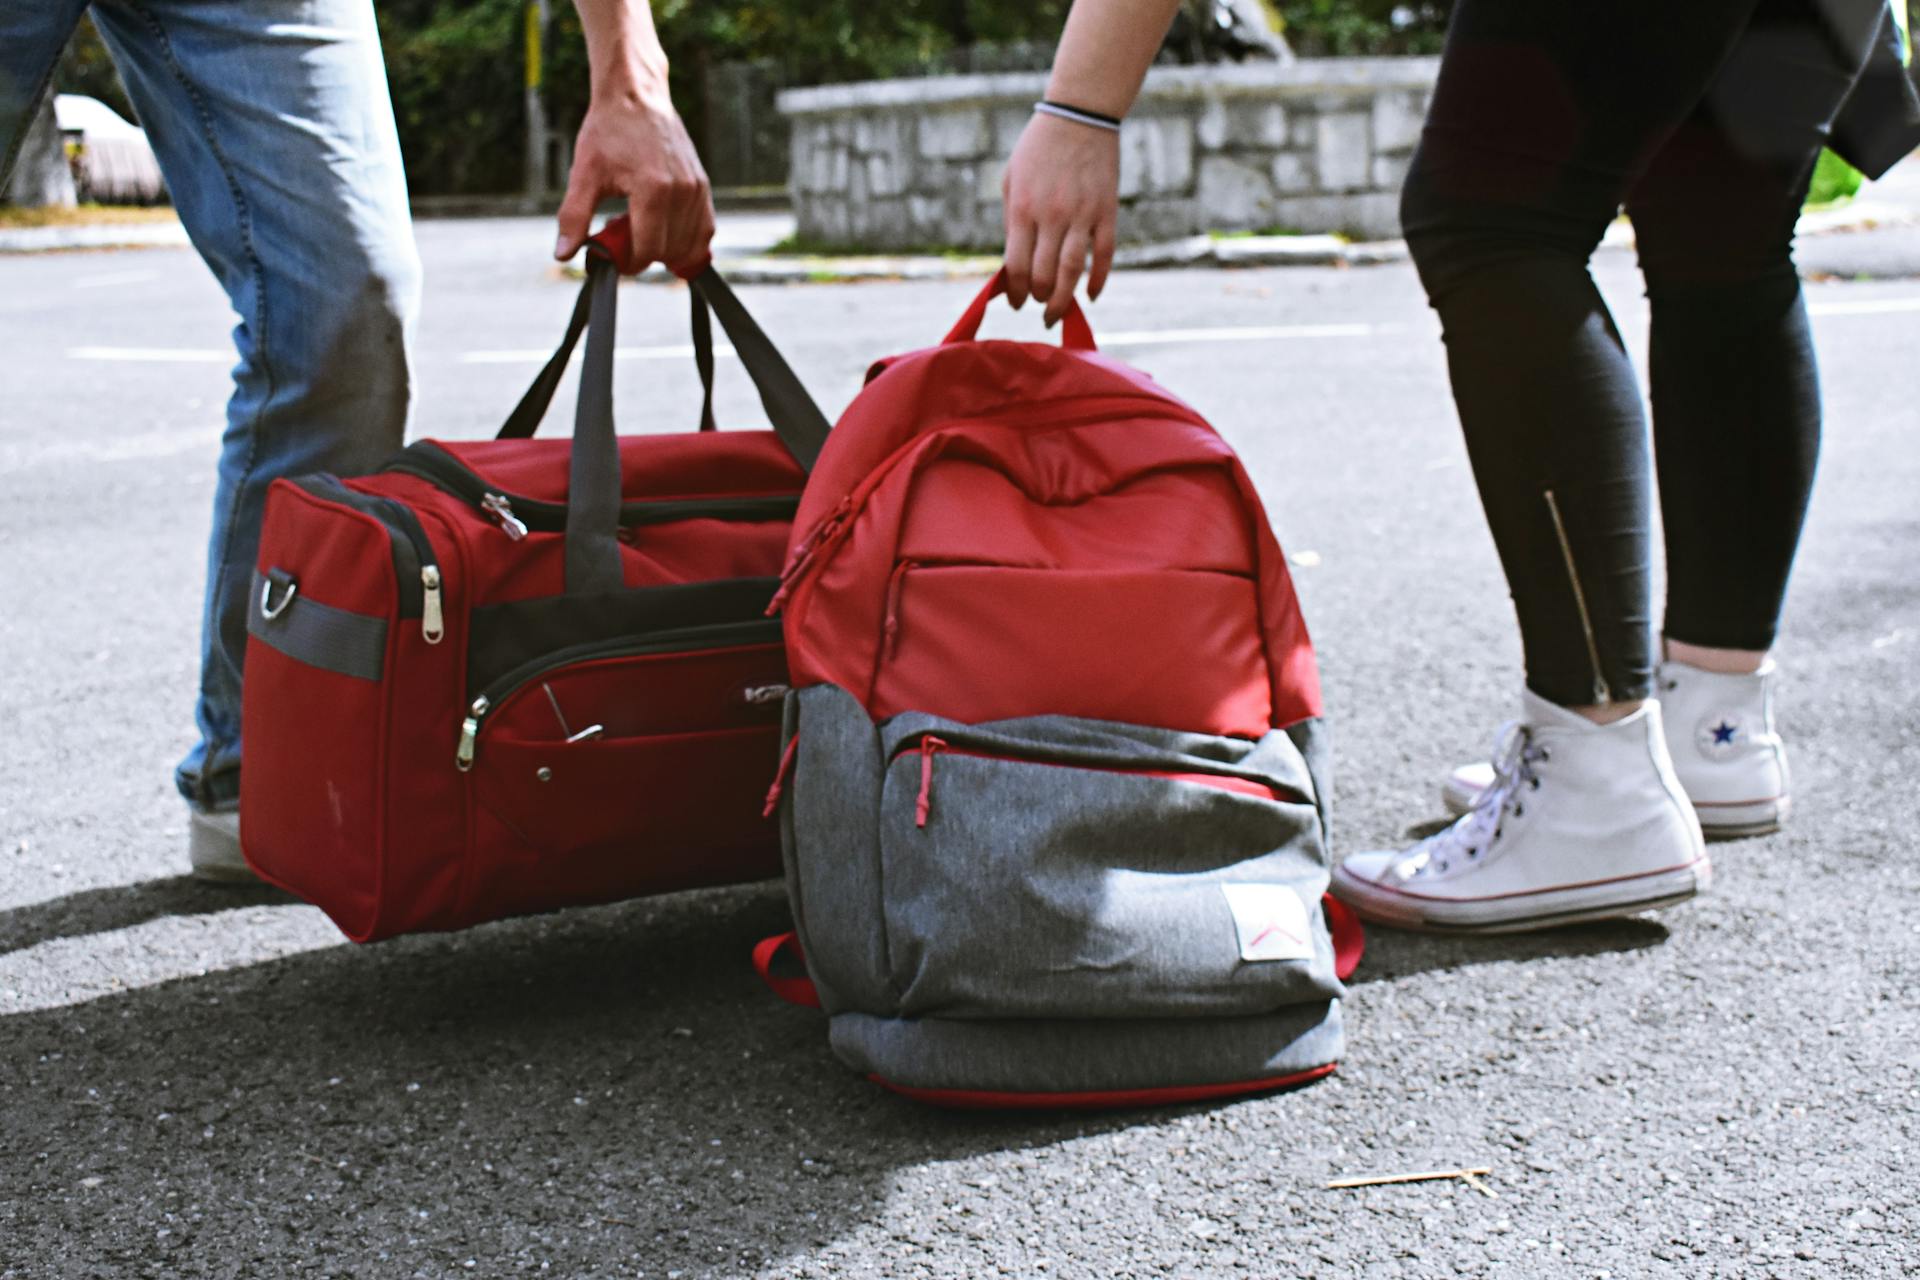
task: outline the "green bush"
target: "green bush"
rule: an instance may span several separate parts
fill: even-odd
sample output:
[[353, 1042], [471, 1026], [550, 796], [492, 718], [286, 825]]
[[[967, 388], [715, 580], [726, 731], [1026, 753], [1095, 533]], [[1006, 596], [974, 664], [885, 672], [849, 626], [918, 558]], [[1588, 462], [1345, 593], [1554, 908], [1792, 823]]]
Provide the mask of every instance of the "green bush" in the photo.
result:
[[[1285, 36], [1296, 53], [1303, 56], [1336, 56], [1438, 53], [1443, 43], [1452, 0], [1280, 0], [1270, 7], [1277, 13]], [[1535, 0], [1540, 3], [1561, 3], [1567, 0]]]
[[1832, 151], [1823, 150], [1816, 163], [1806, 203], [1810, 207], [1825, 206], [1846, 200], [1856, 194], [1865, 181], [1864, 175]]

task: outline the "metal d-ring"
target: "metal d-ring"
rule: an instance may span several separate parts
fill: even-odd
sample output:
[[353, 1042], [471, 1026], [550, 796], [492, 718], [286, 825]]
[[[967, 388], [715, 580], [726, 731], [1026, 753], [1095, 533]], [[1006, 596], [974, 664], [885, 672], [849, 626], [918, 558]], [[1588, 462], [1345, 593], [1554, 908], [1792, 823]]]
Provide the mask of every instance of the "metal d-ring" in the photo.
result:
[[285, 596], [277, 606], [272, 604], [271, 595], [274, 585], [273, 579], [268, 579], [263, 585], [260, 607], [263, 619], [270, 621], [277, 619], [291, 603], [297, 594], [297, 582], [291, 579], [287, 580]]

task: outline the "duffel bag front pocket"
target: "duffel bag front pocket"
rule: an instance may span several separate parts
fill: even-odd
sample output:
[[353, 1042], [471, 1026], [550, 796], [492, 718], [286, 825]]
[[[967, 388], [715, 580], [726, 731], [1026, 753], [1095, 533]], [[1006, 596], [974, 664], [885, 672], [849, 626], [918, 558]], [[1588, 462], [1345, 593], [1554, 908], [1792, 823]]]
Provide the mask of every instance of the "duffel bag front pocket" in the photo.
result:
[[881, 873], [887, 956], [900, 1016], [956, 1018], [1137, 1018], [1258, 1014], [1342, 994], [1319, 903], [1328, 881], [1320, 822], [1305, 764], [1284, 732], [1251, 743], [1052, 717], [968, 727], [905, 715], [890, 724], [881, 817]]
[[475, 835], [468, 871], [468, 913], [473, 919], [777, 876], [780, 866], [777, 831], [760, 814], [778, 759], [780, 700], [785, 688], [784, 652], [766, 622], [649, 637], [626, 646], [598, 646], [554, 655], [551, 666], [513, 673], [477, 700], [461, 750], [474, 797]]

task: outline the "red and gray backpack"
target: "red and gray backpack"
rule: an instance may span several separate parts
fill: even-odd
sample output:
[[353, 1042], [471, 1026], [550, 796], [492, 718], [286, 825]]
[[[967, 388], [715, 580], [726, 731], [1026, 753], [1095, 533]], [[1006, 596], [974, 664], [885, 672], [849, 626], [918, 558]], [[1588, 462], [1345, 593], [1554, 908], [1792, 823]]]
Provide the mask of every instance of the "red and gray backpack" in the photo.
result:
[[[756, 962], [781, 994], [825, 1008], [835, 1053], [880, 1084], [932, 1103], [981, 1106], [1127, 1105], [1226, 1096], [1300, 1084], [1331, 1072], [1342, 1049], [1341, 980], [1359, 959], [1359, 927], [1330, 899], [1320, 695], [1314, 659], [1286, 565], [1254, 488], [1233, 451], [1197, 413], [1138, 371], [1099, 355], [1081, 312], [1067, 314], [1063, 346], [975, 339], [997, 277], [939, 346], [880, 362], [830, 435], [803, 496], [779, 595], [792, 677], [775, 793], [796, 933], [762, 944]], [[779, 976], [796, 943], [808, 976]]]

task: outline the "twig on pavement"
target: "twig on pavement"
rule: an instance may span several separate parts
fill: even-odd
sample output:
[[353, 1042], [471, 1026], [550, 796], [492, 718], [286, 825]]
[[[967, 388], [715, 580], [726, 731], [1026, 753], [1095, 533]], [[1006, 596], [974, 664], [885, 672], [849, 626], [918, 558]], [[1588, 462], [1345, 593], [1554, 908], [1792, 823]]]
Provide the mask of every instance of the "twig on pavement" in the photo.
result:
[[1390, 1174], [1368, 1175], [1335, 1179], [1326, 1184], [1327, 1189], [1348, 1189], [1381, 1185], [1456, 1179], [1461, 1180], [1490, 1198], [1497, 1198], [1497, 1193], [1479, 1179], [1492, 1173], [1490, 1167], [1469, 1167], [1444, 1170], [1435, 1170]]

